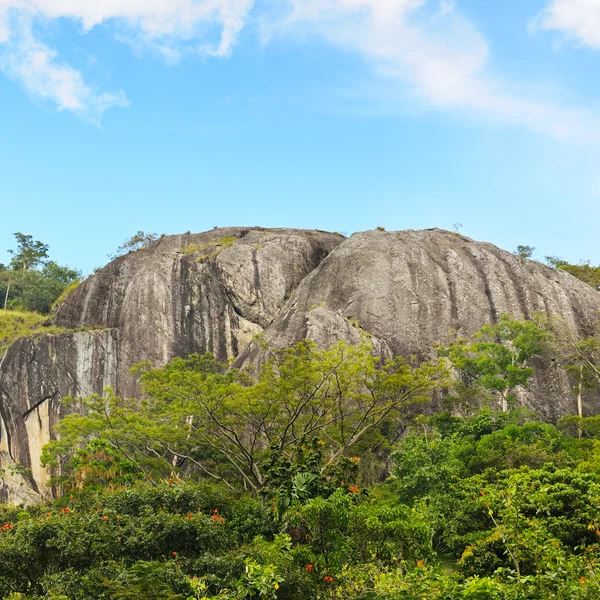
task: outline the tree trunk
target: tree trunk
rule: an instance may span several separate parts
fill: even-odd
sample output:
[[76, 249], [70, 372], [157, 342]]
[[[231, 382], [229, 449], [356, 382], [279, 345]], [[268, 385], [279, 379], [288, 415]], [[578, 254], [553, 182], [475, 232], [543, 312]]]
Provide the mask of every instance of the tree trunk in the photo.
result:
[[10, 285], [10, 279], [7, 286], [7, 288], [4, 303], [4, 310], [8, 309], [7, 308], [7, 303], [9, 295]]

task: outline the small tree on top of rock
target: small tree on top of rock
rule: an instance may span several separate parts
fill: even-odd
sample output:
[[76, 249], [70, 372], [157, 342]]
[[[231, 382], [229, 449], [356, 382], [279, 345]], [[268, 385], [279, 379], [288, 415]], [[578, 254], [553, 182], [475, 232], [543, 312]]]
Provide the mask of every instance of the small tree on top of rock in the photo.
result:
[[529, 259], [532, 257], [535, 250], [535, 247], [534, 247], [527, 245], [518, 245], [515, 254], [524, 259]]
[[139, 229], [136, 234], [127, 239], [118, 247], [116, 256], [120, 256], [130, 252], [139, 250], [148, 246], [152, 242], [157, 239], [158, 235], [155, 233], [146, 233]]

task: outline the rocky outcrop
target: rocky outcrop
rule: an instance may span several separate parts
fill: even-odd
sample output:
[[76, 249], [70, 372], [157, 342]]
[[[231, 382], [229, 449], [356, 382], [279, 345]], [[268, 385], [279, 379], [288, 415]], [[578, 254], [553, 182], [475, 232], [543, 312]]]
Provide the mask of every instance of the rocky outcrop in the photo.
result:
[[[293, 290], [344, 238], [340, 235], [315, 231], [249, 228], [223, 228], [204, 233], [165, 236], [143, 249], [118, 258], [77, 287], [57, 309], [52, 324], [65, 328], [83, 331], [21, 339], [10, 347], [0, 362], [0, 465], [5, 471], [4, 484], [0, 486], [0, 501], [29, 501], [48, 493], [47, 476], [40, 466], [41, 447], [53, 436], [53, 427], [62, 415], [61, 398], [67, 395], [83, 396], [101, 392], [109, 385], [123, 397], [138, 394], [137, 380], [128, 371], [137, 362], [150, 361], [158, 367], [176, 356], [212, 352], [223, 361], [237, 357], [248, 345], [254, 336], [269, 326]], [[17, 472], [31, 469], [32, 477], [18, 477]]]
[[[118, 329], [103, 329], [53, 335], [45, 335], [29, 338], [21, 338], [10, 347], [0, 362], [0, 465], [5, 471], [0, 490], [0, 503], [9, 500], [15, 502], [30, 502], [49, 493], [47, 472], [40, 466], [41, 448], [52, 438], [55, 425], [66, 412], [60, 400], [65, 396], [85, 397], [94, 393], [101, 394], [106, 387], [116, 387], [116, 376], [119, 371], [119, 344], [120, 338]], [[25, 469], [31, 470], [31, 475], [26, 477], [16, 476]]]
[[[527, 318], [540, 310], [562, 316], [572, 328], [584, 334], [592, 328], [600, 308], [600, 294], [568, 274], [515, 256], [493, 246], [440, 230], [358, 233], [347, 239], [332, 233], [283, 229], [225, 228], [203, 233], [163, 237], [146, 248], [118, 258], [74, 290], [58, 308], [53, 319], [54, 325], [79, 331], [21, 339], [11, 346], [0, 362], [0, 465], [6, 467], [0, 501], [31, 501], [49, 492], [44, 471], [38, 466], [41, 447], [53, 436], [53, 427], [63, 414], [60, 398], [66, 395], [85, 396], [111, 386], [122, 396], [138, 394], [136, 379], [128, 373], [132, 364], [145, 360], [161, 366], [175, 356], [211, 351], [221, 360], [236, 359], [241, 366], [262, 360], [260, 347], [251, 340], [259, 332], [272, 344], [283, 347], [307, 337], [326, 347], [337, 339], [358, 342], [360, 329], [371, 334], [376, 351], [383, 355], [393, 354], [429, 356], [435, 343], [446, 341], [451, 331], [467, 335], [506, 312]], [[574, 410], [575, 399], [562, 370], [550, 359], [540, 364], [539, 375], [523, 401], [551, 420]], [[600, 412], [600, 399], [589, 398], [587, 414]], [[19, 476], [21, 469], [31, 469], [31, 476]]]
[[[585, 335], [593, 332], [600, 308], [600, 293], [565, 272], [556, 270], [535, 261], [527, 260], [486, 243], [481, 243], [451, 232], [434, 230], [390, 232], [371, 231], [354, 234], [325, 259], [299, 286], [265, 334], [266, 341], [278, 347], [288, 346], [304, 338], [312, 339], [323, 346], [339, 338], [356, 343], [360, 334], [353, 323], [372, 335], [375, 347], [380, 354], [429, 357], [435, 344], [448, 341], [452, 333], [467, 336], [506, 313], [522, 318], [531, 318], [537, 311], [562, 316], [573, 330]], [[551, 359], [539, 364], [539, 372], [528, 393], [521, 400], [550, 421], [568, 413], [576, 413], [576, 401], [563, 370]], [[246, 364], [260, 360], [260, 350], [254, 344], [238, 360], [238, 364]], [[588, 395], [587, 415], [600, 410], [599, 397]]]

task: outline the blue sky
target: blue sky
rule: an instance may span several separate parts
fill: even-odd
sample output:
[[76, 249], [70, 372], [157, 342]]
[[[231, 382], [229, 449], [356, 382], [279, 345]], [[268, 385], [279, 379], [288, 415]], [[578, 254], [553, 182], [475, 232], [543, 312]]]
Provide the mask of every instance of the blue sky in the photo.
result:
[[325, 229], [346, 233], [383, 226], [388, 230], [462, 225], [461, 233], [512, 250], [519, 244], [535, 245], [537, 258], [553, 253], [574, 262], [585, 259], [600, 263], [597, 233], [600, 220], [600, 0], [156, 0], [0, 0], [0, 262], [6, 262], [17, 230], [50, 244], [52, 259], [88, 272], [104, 263], [122, 241], [138, 230], [169, 234], [229, 225], [287, 226]]

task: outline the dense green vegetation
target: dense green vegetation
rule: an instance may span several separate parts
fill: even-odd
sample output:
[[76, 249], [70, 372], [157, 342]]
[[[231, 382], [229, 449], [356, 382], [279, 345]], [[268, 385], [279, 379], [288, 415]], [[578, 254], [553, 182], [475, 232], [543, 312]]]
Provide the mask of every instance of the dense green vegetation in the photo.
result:
[[[68, 414], [60, 424], [61, 439], [46, 446], [43, 457], [62, 493], [59, 499], [45, 506], [0, 508], [0, 597], [14, 599], [246, 599], [296, 600], [333, 598], [354, 599], [592, 599], [600, 596], [596, 567], [600, 552], [600, 419], [573, 415], [553, 426], [514, 406], [514, 393], [527, 385], [534, 369], [528, 363], [548, 350], [561, 351], [573, 369], [575, 394], [581, 370], [586, 366], [586, 390], [600, 383], [595, 340], [560, 339], [560, 323], [541, 318], [526, 323], [503, 316], [495, 326], [487, 326], [471, 340], [459, 340], [438, 350], [439, 360], [423, 363], [398, 359], [381, 361], [372, 356], [368, 336], [356, 347], [341, 343], [325, 351], [306, 341], [288, 350], [270, 350], [270, 358], [256, 374], [235, 371], [208, 355], [175, 360], [162, 369], [136, 365], [145, 394], [144, 400], [118, 398], [109, 389], [106, 395], [65, 401], [85, 410]], [[422, 414], [432, 400], [441, 410]]]
[[[109, 388], [103, 396], [64, 399], [72, 411], [59, 424], [60, 439], [46, 445], [42, 458], [60, 498], [40, 506], [0, 506], [0, 598], [12, 600], [142, 600], [319, 600], [329, 598], [364, 600], [491, 600], [597, 599], [600, 595], [596, 571], [600, 553], [600, 417], [585, 417], [581, 400], [600, 387], [600, 337], [577, 338], [562, 321], [539, 315], [525, 322], [505, 315], [469, 339], [457, 338], [437, 351], [437, 360], [375, 358], [367, 334], [356, 347], [340, 343], [324, 351], [306, 341], [286, 350], [263, 349], [270, 358], [255, 372], [241, 372], [206, 355], [177, 358], [160, 370], [143, 363], [135, 366], [145, 396], [141, 399], [117, 397]], [[18, 247], [9, 266], [0, 266], [0, 293], [12, 310], [0, 311], [0, 355], [15, 338], [38, 333], [47, 312], [78, 284], [78, 273], [48, 260], [48, 246], [16, 233]], [[538, 358], [550, 352], [572, 380], [579, 411], [551, 426], [517, 405], [517, 392], [529, 385]], [[569, 265], [557, 259], [552, 264], [599, 288], [595, 267]], [[210, 256], [232, 242], [226, 238], [210, 245], [184, 248], [181, 252]], [[119, 253], [143, 248], [157, 236], [139, 232], [119, 249]], [[534, 249], [522, 246], [518, 253], [526, 259]]]
[[583, 261], [578, 264], [570, 264], [566, 261], [556, 256], [549, 256], [545, 258], [549, 264], [554, 267], [565, 271], [583, 281], [595, 289], [600, 290], [600, 266], [592, 266], [589, 261]]
[[51, 309], [79, 284], [81, 274], [76, 270], [60, 266], [49, 258], [49, 247], [41, 242], [33, 240], [32, 236], [17, 232], [15, 236], [18, 249], [8, 251], [13, 256], [9, 265], [0, 264], [0, 357], [10, 344], [21, 337], [46, 333], [57, 333], [65, 330], [54, 327], [43, 326]]
[[80, 279], [81, 273], [68, 267], [58, 265], [56, 262], [49, 260], [49, 249], [47, 245], [39, 241], [33, 240], [32, 236], [16, 232], [15, 236], [17, 244], [17, 248], [8, 252], [13, 256], [8, 266], [0, 264], [0, 308], [48, 314], [54, 304], [68, 286], [72, 285]]
[[296, 448], [302, 459], [291, 465], [274, 452], [266, 473], [273, 485], [268, 494], [251, 496], [216, 483], [198, 482], [174, 469], [171, 477], [142, 481], [136, 465], [120, 458], [105, 442], [96, 442], [77, 454], [73, 467], [78, 476], [67, 493], [53, 504], [25, 509], [6, 507], [0, 511], [0, 589], [5, 598], [223, 598], [269, 598], [276, 599], [338, 598], [377, 599], [597, 598], [600, 591], [594, 568], [599, 557], [600, 441], [575, 438], [522, 412], [499, 413], [484, 409], [469, 418], [453, 418], [446, 413], [414, 421], [409, 434], [392, 448], [389, 480], [363, 489], [360, 457], [349, 456], [347, 467], [334, 474], [321, 471], [328, 457], [319, 438]]

